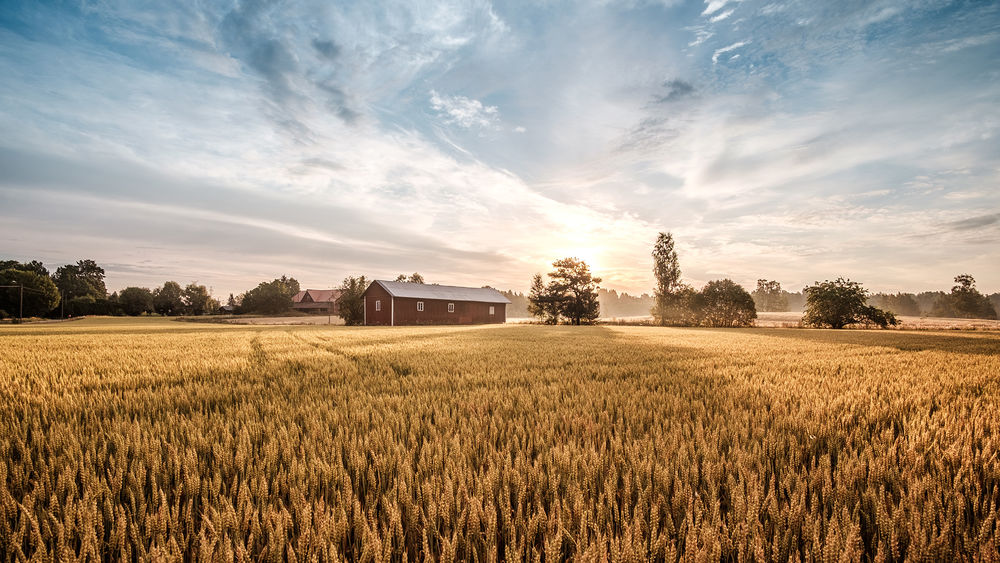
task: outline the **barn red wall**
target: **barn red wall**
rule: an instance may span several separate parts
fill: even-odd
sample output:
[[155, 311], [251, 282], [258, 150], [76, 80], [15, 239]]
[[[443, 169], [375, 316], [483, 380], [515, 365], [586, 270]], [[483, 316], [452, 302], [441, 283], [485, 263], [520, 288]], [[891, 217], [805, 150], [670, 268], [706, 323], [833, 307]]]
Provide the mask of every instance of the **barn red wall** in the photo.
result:
[[[402, 325], [467, 324], [479, 324], [502, 323], [506, 322], [506, 305], [472, 302], [409, 298], [393, 298], [380, 284], [372, 283], [364, 294], [365, 300], [366, 324], [375, 326]], [[415, 305], [419, 301], [424, 301], [424, 311], [418, 312]], [[382, 300], [382, 311], [375, 311], [375, 300]], [[455, 313], [449, 313], [447, 309], [448, 303], [455, 303]], [[489, 306], [494, 306], [494, 315], [489, 315]], [[395, 318], [393, 323], [393, 310]]]
[[[381, 325], [386, 326], [391, 325], [392, 298], [386, 290], [380, 285], [376, 283], [372, 283], [364, 294], [365, 302], [365, 323], [368, 325]], [[381, 311], [375, 311], [375, 300], [381, 300]]]
[[[505, 323], [505, 304], [492, 304], [487, 303], [409, 298], [395, 298], [395, 325], [440, 324], [474, 324]], [[448, 303], [455, 303], [455, 313], [449, 313], [447, 307]], [[424, 311], [417, 311], [416, 305], [418, 301], [424, 302]], [[495, 309], [495, 315], [489, 315], [489, 308], [491, 304]]]

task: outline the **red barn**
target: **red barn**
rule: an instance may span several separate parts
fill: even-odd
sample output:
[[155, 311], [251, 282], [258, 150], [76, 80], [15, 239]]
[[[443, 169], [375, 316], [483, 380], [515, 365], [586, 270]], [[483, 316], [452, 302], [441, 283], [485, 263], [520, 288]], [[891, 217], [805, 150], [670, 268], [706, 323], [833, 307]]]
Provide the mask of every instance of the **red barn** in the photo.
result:
[[365, 324], [389, 326], [403, 325], [459, 324], [505, 323], [505, 306], [511, 302], [497, 290], [490, 288], [475, 288], [375, 280], [369, 285], [364, 294]]
[[309, 313], [328, 315], [339, 315], [339, 305], [337, 301], [342, 293], [336, 289], [322, 290], [307, 289], [299, 292], [292, 298], [292, 309], [298, 311]]

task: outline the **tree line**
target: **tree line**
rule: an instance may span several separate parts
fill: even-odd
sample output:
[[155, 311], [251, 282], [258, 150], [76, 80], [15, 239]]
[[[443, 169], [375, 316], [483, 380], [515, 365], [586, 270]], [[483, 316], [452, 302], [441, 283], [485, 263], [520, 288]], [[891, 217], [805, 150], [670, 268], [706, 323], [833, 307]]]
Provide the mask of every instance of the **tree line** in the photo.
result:
[[[572, 256], [555, 261], [546, 279], [540, 274], [535, 274], [528, 294], [501, 290], [510, 301], [507, 317], [533, 316], [546, 323], [584, 324], [594, 322], [603, 313], [606, 318], [652, 315], [656, 324], [696, 326], [747, 326], [753, 324], [758, 312], [805, 311], [804, 322], [818, 326], [844, 326], [852, 324], [893, 325], [898, 315], [996, 319], [1000, 310], [1000, 292], [987, 296], [976, 288], [974, 279], [969, 273], [956, 276], [950, 292], [896, 293], [870, 293], [859, 284], [842, 278], [832, 281], [818, 282], [800, 292], [786, 292], [778, 281], [761, 279], [752, 293], [730, 279], [712, 280], [699, 290], [683, 282], [672, 233], [660, 233], [652, 248], [653, 270], [656, 286], [653, 295], [634, 296], [603, 288], [586, 263]], [[219, 313], [246, 314], [282, 314], [291, 310], [294, 295], [301, 290], [297, 279], [283, 275], [238, 295], [231, 294], [223, 305], [204, 286], [193, 282], [185, 286], [171, 280], [156, 288], [128, 287], [108, 295], [104, 269], [93, 260], [86, 259], [59, 267], [52, 273], [39, 261], [0, 260], [0, 309], [0, 319], [13, 316], [46, 317], [93, 315], [199, 315]], [[363, 322], [362, 295], [369, 281], [365, 276], [348, 276], [339, 287], [341, 316], [349, 325]], [[397, 276], [396, 282], [426, 283], [421, 273]], [[841, 311], [836, 319], [816, 312], [831, 309]]]
[[[22, 263], [14, 260], [0, 261], [0, 287], [0, 300], [0, 319], [17, 316], [23, 312], [24, 317], [49, 317], [95, 315], [126, 315], [135, 316], [153, 314], [168, 316], [218, 314], [282, 314], [291, 311], [294, 297], [301, 289], [297, 279], [284, 275], [270, 281], [261, 282], [255, 287], [238, 295], [230, 294], [224, 304], [212, 296], [206, 286], [193, 283], [183, 286], [172, 280], [157, 288], [130, 287], [108, 294], [105, 282], [105, 270], [93, 260], [88, 259], [60, 267], [52, 274], [37, 260]], [[360, 324], [363, 318], [362, 295], [369, 281], [364, 276], [346, 278], [340, 288], [342, 294], [339, 304], [347, 324]], [[422, 274], [399, 275], [396, 281], [425, 284]]]
[[238, 295], [230, 294], [225, 304], [213, 297], [206, 286], [193, 282], [185, 286], [173, 281], [167, 281], [160, 287], [152, 288], [133, 286], [108, 294], [105, 279], [105, 270], [93, 260], [85, 259], [72, 264], [61, 266], [52, 274], [40, 261], [21, 262], [10, 260], [0, 261], [0, 286], [9, 286], [0, 288], [0, 319], [22, 315], [26, 317], [70, 317], [88, 315], [158, 315], [169, 316], [229, 313], [279, 314], [290, 311], [294, 295], [300, 291], [299, 281], [284, 275], [271, 281], [259, 283], [256, 287]]
[[[654, 295], [656, 301], [651, 314], [659, 325], [731, 327], [751, 326], [757, 316], [758, 303], [768, 310], [787, 309], [788, 301], [777, 282], [759, 279], [754, 295], [730, 279], [709, 281], [702, 289], [698, 290], [683, 282], [674, 240], [671, 233], [659, 233], [652, 252], [654, 277], [657, 283]], [[837, 328], [859, 324], [885, 328], [898, 322], [892, 313], [867, 304], [868, 292], [858, 283], [842, 278], [831, 281], [818, 282], [804, 289], [805, 303], [803, 322], [809, 326]]]
[[[652, 298], [645, 295], [638, 299], [627, 296], [625, 302], [632, 317], [651, 312], [657, 324], [667, 325], [708, 326], [750, 326], [756, 317], [754, 301], [750, 294], [738, 284], [729, 279], [710, 281], [700, 291], [682, 282], [680, 269], [672, 235], [661, 232], [653, 248], [654, 276], [658, 282]], [[601, 316], [602, 300], [621, 307], [624, 295], [600, 290], [601, 278], [593, 276], [586, 262], [573, 257], [553, 261], [554, 270], [548, 273], [548, 282], [539, 274], [534, 275], [528, 297], [528, 313], [547, 324], [567, 323], [576, 325], [594, 323]]]
[[[804, 312], [803, 323], [808, 326], [839, 328], [851, 325], [887, 327], [899, 324], [896, 315], [915, 315], [923, 312], [918, 302], [934, 298], [929, 313], [934, 316], [996, 319], [1000, 295], [985, 296], [976, 289], [974, 277], [967, 274], [958, 275], [950, 293], [930, 292], [916, 296], [909, 294], [872, 294], [859, 283], [842, 277], [815, 283], [797, 294], [784, 291], [778, 281], [759, 279], [752, 293], [730, 279], [712, 280], [699, 289], [684, 282], [672, 233], [661, 232], [654, 243], [652, 252], [655, 287], [649, 312], [658, 325], [730, 327], [752, 326], [758, 311], [790, 311], [793, 307]], [[534, 276], [527, 299], [527, 312], [547, 324], [561, 323], [580, 324], [595, 322], [601, 312], [600, 279], [592, 276], [586, 263], [574, 257], [553, 261], [554, 270], [548, 274], [548, 283], [539, 273]]]
[[10, 260], [0, 261], [0, 286], [7, 286], [0, 289], [0, 319], [17, 316], [32, 317], [52, 317], [94, 315], [134, 315], [149, 314], [172, 315], [199, 315], [217, 312], [219, 305], [206, 287], [193, 282], [183, 287], [175, 281], [166, 281], [162, 287], [152, 289], [141, 287], [127, 287], [120, 291], [108, 294], [105, 282], [105, 270], [93, 260], [85, 259], [57, 268], [53, 274], [39, 261], [21, 262]]
[[[897, 315], [960, 318], [996, 319], [1000, 313], [1000, 292], [985, 296], [976, 288], [974, 277], [968, 274], [962, 274], [954, 278], [955, 284], [948, 293], [941, 291], [929, 291], [918, 293], [874, 293], [867, 296], [867, 304], [889, 311]], [[751, 293], [758, 311], [773, 312], [799, 311], [804, 310], [806, 297], [803, 292], [788, 292], [783, 290], [779, 282], [770, 280], [759, 279], [756, 290]]]

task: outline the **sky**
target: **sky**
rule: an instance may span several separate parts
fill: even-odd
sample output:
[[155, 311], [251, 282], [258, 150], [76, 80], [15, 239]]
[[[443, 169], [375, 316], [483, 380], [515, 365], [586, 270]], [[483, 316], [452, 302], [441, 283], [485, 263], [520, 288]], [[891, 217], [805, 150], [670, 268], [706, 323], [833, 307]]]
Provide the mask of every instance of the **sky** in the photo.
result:
[[566, 255], [585, 259], [607, 287], [636, 294], [652, 291], [651, 247], [660, 230], [674, 233], [684, 279], [695, 286], [728, 276], [751, 289], [758, 278], [774, 279], [793, 292], [816, 281], [846, 276], [876, 291], [948, 290], [956, 274], [971, 273], [985, 292], [1000, 290], [1000, 3], [988, 1], [666, 0], [491, 2], [176, 1], [5, 2], [0, 12], [0, 257], [41, 261], [52, 267], [90, 257], [106, 267], [108, 289], [197, 281], [224, 298], [286, 273], [311, 288], [335, 287], [349, 274], [382, 279], [417, 271], [430, 282], [527, 290], [532, 276]]

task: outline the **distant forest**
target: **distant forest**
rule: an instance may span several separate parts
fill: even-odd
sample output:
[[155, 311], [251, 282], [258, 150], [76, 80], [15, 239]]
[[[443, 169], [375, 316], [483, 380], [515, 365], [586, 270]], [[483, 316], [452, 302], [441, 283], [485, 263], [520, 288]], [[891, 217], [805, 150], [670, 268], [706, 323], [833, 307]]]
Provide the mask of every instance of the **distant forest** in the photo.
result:
[[[868, 301], [869, 305], [903, 316], [948, 317], [969, 317], [952, 304], [952, 294], [944, 291], [927, 291], [918, 293], [875, 293], [869, 296]], [[789, 292], [781, 290], [780, 294], [785, 302], [784, 306], [773, 306], [756, 291], [750, 293], [754, 298], [757, 310], [761, 312], [799, 312], [804, 310], [805, 296], [802, 292]], [[986, 297], [997, 315], [1000, 316], [1000, 293], [993, 293]], [[984, 314], [974, 316], [993, 319], [986, 310]]]
[[[110, 294], [105, 286], [105, 270], [92, 259], [62, 266], [51, 272], [38, 260], [24, 263], [13, 260], [0, 260], [0, 319], [16, 316], [23, 311], [25, 317], [37, 316], [122, 315], [154, 314], [167, 315], [196, 315], [222, 313], [259, 313], [278, 314], [290, 310], [292, 296], [299, 291], [299, 283], [293, 278], [284, 276], [269, 282], [264, 282], [238, 296], [230, 295], [224, 304], [219, 302], [204, 285], [194, 283], [184, 286], [170, 280], [158, 288], [129, 287]], [[964, 273], [954, 279], [957, 284], [951, 291], [929, 291], [918, 293], [874, 293], [867, 298], [869, 305], [903, 316], [994, 318], [1000, 317], [1000, 292], [982, 296], [975, 288], [975, 279]], [[597, 292], [601, 318], [648, 317], [654, 305], [654, 297], [646, 293], [637, 296], [600, 287]], [[805, 309], [804, 293], [783, 291], [779, 282], [761, 279], [751, 293], [758, 312], [797, 312]], [[527, 293], [500, 290], [511, 302], [505, 315], [509, 318], [529, 318]], [[398, 280], [424, 283], [423, 277], [416, 273], [409, 276], [400, 276]]]
[[[869, 296], [868, 304], [903, 316], [948, 317], [963, 317], [943, 304], [948, 302], [949, 293], [944, 291], [927, 291], [918, 293], [876, 293]], [[616, 318], [642, 316], [648, 316], [654, 304], [654, 298], [647, 293], [637, 296], [601, 288], [599, 292], [601, 316], [605, 318]], [[756, 292], [751, 292], [759, 312], [800, 312], [804, 310], [806, 296], [801, 292], [790, 292], [781, 290], [781, 294], [785, 300], [785, 305], [777, 307], [768, 306]], [[507, 309], [507, 318], [531, 317], [527, 308], [528, 302], [526, 294], [513, 291], [501, 291], [511, 302]], [[994, 293], [987, 296], [992, 306], [1000, 317], [1000, 293]]]

